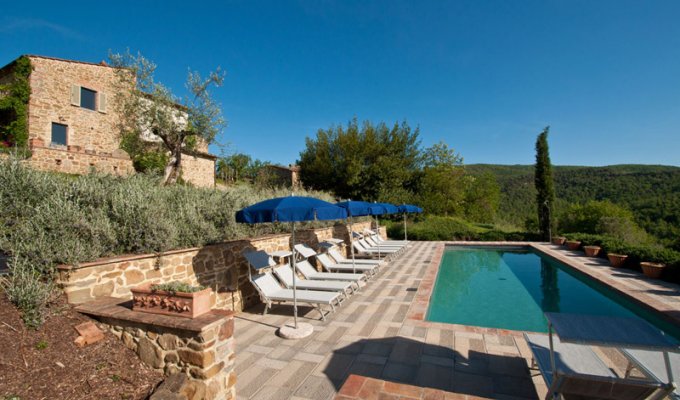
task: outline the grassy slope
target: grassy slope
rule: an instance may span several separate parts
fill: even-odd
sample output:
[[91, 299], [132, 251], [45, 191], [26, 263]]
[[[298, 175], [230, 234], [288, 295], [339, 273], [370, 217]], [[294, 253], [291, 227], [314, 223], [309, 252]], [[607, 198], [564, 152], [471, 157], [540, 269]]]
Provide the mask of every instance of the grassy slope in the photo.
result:
[[[558, 208], [566, 203], [572, 203], [606, 199], [629, 208], [634, 212], [639, 223], [647, 230], [661, 237], [671, 237], [680, 230], [680, 167], [656, 165], [616, 165], [602, 167], [554, 166], [554, 174]], [[526, 218], [533, 214], [535, 194], [533, 178], [533, 165], [509, 165], [476, 164], [466, 166], [467, 170], [474, 174], [489, 172], [495, 175], [501, 187], [502, 195], [499, 216], [507, 222], [522, 226]]]

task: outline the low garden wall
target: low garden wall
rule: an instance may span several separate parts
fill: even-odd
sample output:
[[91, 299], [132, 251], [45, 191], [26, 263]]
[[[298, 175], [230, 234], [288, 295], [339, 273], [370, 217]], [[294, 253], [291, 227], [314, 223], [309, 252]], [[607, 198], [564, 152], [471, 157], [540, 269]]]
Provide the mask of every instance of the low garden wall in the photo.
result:
[[[70, 304], [79, 304], [103, 297], [132, 298], [130, 288], [147, 283], [164, 283], [178, 280], [195, 285], [202, 285], [213, 289], [212, 300], [213, 308], [238, 311], [257, 303], [259, 299], [254, 288], [248, 279], [248, 265], [241, 253], [246, 249], [270, 251], [290, 250], [291, 234], [280, 234], [242, 240], [235, 240], [202, 247], [171, 251], [161, 254], [149, 254], [114, 257], [81, 264], [76, 266], [64, 265], [58, 267], [59, 279]], [[316, 249], [319, 243], [332, 237], [349, 241], [349, 231], [347, 225], [337, 225], [330, 227], [296, 232], [296, 243], [304, 243]], [[353, 229], [358, 232], [370, 226], [369, 221], [354, 224]]]
[[[235, 390], [236, 376], [234, 371], [235, 357], [233, 311], [214, 310], [196, 319], [167, 316], [132, 311], [126, 301], [110, 297], [100, 299], [76, 307], [78, 311], [95, 317], [130, 349], [134, 351], [144, 363], [170, 377], [183, 377], [182, 384], [175, 388], [171, 388], [169, 383], [158, 389], [153, 398], [163, 399], [210, 400], [228, 400], [235, 399]], [[164, 398], [163, 391], [169, 392]]]

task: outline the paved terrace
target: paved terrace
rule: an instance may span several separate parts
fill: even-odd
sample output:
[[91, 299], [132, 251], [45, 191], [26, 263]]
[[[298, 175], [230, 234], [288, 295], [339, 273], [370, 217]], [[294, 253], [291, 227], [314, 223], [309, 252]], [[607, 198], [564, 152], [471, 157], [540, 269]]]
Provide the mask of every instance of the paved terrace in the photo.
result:
[[[427, 301], [445, 242], [413, 242], [408, 250], [393, 261], [375, 278], [323, 322], [318, 320], [318, 312], [309, 308], [300, 307], [303, 320], [312, 324], [315, 331], [310, 337], [296, 341], [284, 340], [275, 335], [276, 329], [285, 322], [291, 320], [292, 306], [275, 306], [270, 315], [261, 316], [262, 306], [237, 314], [235, 327], [236, 349], [237, 397], [241, 399], [470, 399], [478, 398], [525, 399], [544, 398], [546, 388], [538, 372], [530, 369], [530, 352], [519, 332], [426, 322], [422, 320], [423, 303]], [[677, 286], [646, 279], [635, 273], [609, 269], [593, 259], [549, 245], [534, 245], [544, 251], [564, 260], [584, 271], [598, 273], [603, 280], [609, 274], [621, 285], [626, 284], [634, 295], [651, 296], [662, 306], [680, 312], [680, 291]], [[615, 371], [622, 373], [625, 362], [617, 352], [596, 349]]]

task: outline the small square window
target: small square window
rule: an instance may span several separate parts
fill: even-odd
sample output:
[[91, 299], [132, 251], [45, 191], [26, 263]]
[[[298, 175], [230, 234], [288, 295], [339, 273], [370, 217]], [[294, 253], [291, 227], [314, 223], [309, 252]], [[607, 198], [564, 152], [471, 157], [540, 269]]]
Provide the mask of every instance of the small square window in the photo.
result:
[[83, 87], [81, 87], [80, 102], [80, 106], [92, 110], [96, 110], [96, 96], [97, 92]]
[[53, 144], [67, 146], [67, 125], [56, 123], [52, 123], [51, 142]]

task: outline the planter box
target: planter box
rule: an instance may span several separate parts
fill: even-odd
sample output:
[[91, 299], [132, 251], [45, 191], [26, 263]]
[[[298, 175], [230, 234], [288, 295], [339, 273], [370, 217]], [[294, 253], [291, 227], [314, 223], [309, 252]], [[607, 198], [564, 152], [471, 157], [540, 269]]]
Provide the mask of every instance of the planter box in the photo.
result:
[[586, 256], [591, 257], [597, 257], [601, 249], [599, 246], [584, 246], [584, 249]]
[[622, 266], [628, 256], [619, 254], [609, 253], [607, 256], [612, 267], [618, 268]]
[[641, 262], [640, 265], [645, 276], [652, 278], [659, 278], [664, 270], [665, 266], [664, 264], [648, 262]]
[[566, 241], [566, 237], [558, 236], [560, 237], [553, 237], [552, 240], [552, 244], [557, 245], [564, 245], [564, 244]]
[[566, 241], [566, 244], [569, 250], [577, 250], [580, 248], [581, 242], [579, 241]]
[[143, 312], [183, 317], [188, 318], [195, 318], [210, 311], [211, 307], [211, 289], [207, 288], [197, 292], [191, 293], [156, 291], [151, 290], [152, 284], [148, 283], [131, 289], [133, 296], [133, 310]]

